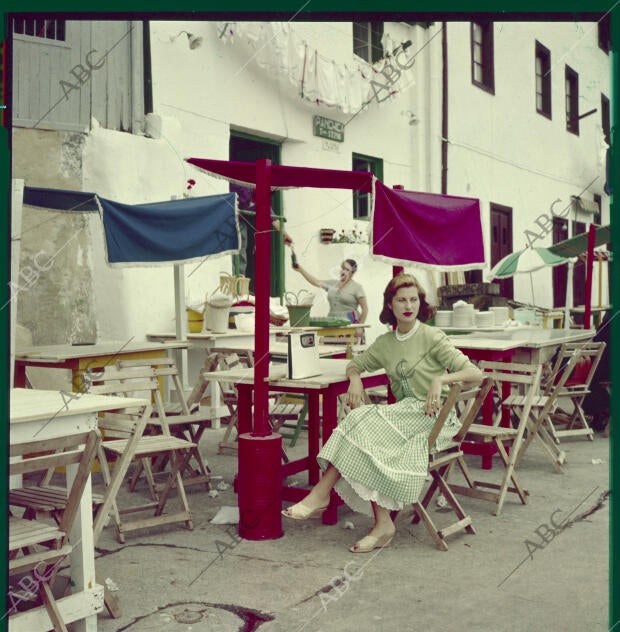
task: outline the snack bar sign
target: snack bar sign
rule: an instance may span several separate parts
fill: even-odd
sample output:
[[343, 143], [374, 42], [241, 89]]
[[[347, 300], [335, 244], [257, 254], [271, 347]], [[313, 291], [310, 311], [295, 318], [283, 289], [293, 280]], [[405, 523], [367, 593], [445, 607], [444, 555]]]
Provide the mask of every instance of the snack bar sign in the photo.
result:
[[313, 135], [319, 137], [339, 142], [344, 142], [344, 123], [321, 116], [317, 115], [313, 117]]

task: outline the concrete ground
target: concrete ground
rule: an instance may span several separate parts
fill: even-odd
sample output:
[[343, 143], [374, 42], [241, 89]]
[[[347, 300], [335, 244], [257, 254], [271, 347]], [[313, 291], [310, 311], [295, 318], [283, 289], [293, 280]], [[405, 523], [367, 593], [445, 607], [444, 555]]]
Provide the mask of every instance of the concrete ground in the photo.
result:
[[[130, 533], [125, 544], [118, 544], [111, 526], [105, 529], [97, 547], [97, 574], [116, 587], [122, 610], [121, 618], [113, 619], [105, 612], [99, 616], [98, 628], [103, 632], [123, 631], [294, 632], [400, 631], [463, 632], [607, 631], [608, 592], [608, 439], [597, 433], [594, 440], [564, 440], [563, 446], [568, 456], [564, 474], [556, 474], [537, 446], [531, 446], [517, 473], [531, 496], [526, 507], [510, 494], [499, 517], [494, 516], [489, 502], [464, 497], [461, 504], [472, 517], [476, 535], [461, 533], [449, 537], [449, 552], [438, 551], [423, 526], [410, 524], [411, 511], [402, 512], [397, 519], [397, 535], [391, 547], [365, 555], [349, 553], [348, 547], [370, 530], [370, 519], [341, 507], [338, 526], [323, 526], [319, 518], [302, 523], [284, 519], [284, 536], [278, 540], [258, 541], [238, 540], [232, 527], [209, 523], [221, 507], [237, 505], [231, 486], [212, 498], [203, 487], [191, 487], [188, 496], [195, 517], [193, 532], [181, 525]], [[222, 482], [231, 484], [237, 468], [236, 454], [216, 455], [216, 447], [224, 428], [207, 430], [202, 443], [214, 475], [213, 488]], [[479, 458], [467, 457], [477, 476], [499, 476], [499, 464], [490, 473], [479, 470]], [[433, 520], [444, 518], [433, 502]], [[290, 478], [303, 486], [308, 479], [300, 475]], [[303, 451], [303, 441], [290, 452], [293, 456]], [[146, 495], [145, 485], [134, 493]]]

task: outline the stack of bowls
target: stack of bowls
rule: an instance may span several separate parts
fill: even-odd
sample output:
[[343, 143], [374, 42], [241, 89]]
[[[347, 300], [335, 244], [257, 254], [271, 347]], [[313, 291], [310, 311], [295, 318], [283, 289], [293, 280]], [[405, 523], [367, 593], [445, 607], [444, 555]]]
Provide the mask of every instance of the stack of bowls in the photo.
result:
[[495, 313], [488, 311], [481, 311], [476, 313], [475, 318], [475, 322], [477, 327], [482, 328], [489, 328], [495, 326]]
[[495, 325], [503, 325], [509, 318], [509, 308], [505, 306], [495, 306], [489, 308], [489, 312], [492, 312], [494, 315]]
[[474, 308], [473, 304], [463, 303], [460, 304], [456, 303], [453, 308], [453, 313], [452, 326], [458, 328], [471, 328], [474, 324]]
[[439, 327], [444, 327], [446, 328], [452, 326], [452, 316], [453, 314], [451, 310], [437, 310], [435, 317], [435, 325]]

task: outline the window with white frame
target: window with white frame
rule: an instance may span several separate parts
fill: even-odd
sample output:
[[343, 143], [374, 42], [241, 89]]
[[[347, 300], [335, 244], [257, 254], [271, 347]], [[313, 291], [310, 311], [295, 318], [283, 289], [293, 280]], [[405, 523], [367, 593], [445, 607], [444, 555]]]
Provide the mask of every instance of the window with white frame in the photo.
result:
[[472, 83], [477, 86], [489, 92], [494, 93], [494, 53], [493, 30], [493, 22], [471, 22], [471, 61]]
[[369, 63], [373, 63], [383, 58], [384, 55], [382, 43], [384, 24], [383, 22], [353, 22], [353, 53]]
[[[352, 171], [365, 171], [373, 173], [379, 180], [383, 180], [383, 160], [380, 158], [364, 155], [354, 153], [352, 157]], [[370, 194], [362, 191], [353, 191], [353, 215], [354, 219], [369, 220], [370, 218], [371, 203]]]
[[550, 51], [544, 46], [536, 41], [535, 58], [536, 88], [536, 108], [537, 112], [549, 118], [552, 118], [551, 107], [551, 58]]

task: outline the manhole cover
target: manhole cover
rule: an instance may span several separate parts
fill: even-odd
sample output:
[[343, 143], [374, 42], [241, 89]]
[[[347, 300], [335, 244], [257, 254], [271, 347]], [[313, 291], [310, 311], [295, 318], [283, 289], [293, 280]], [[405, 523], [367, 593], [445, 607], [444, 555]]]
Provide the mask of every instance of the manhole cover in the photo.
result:
[[174, 618], [177, 622], [185, 624], [193, 624], [198, 622], [202, 620], [205, 613], [205, 611], [201, 611], [191, 610], [186, 609], [182, 611], [173, 615]]

